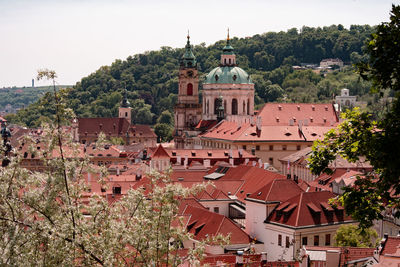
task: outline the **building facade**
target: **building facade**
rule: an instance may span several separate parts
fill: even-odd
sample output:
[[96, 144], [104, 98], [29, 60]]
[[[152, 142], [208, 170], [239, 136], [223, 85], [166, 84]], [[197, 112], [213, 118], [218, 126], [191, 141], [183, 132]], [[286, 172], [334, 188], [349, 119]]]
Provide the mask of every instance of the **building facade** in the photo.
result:
[[201, 105], [199, 102], [199, 80], [196, 60], [191, 47], [189, 34], [187, 37], [187, 43], [185, 47], [185, 52], [181, 60], [179, 74], [178, 101], [174, 108], [175, 122], [175, 133], [174, 140], [176, 148], [191, 148], [192, 142], [189, 140], [191, 135], [198, 135], [194, 128], [197, 125], [201, 118]]

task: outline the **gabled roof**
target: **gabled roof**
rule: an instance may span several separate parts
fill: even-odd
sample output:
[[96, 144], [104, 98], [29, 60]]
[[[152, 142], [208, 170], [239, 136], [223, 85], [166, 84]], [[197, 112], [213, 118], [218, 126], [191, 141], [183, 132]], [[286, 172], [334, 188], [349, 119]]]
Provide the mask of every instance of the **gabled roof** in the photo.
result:
[[125, 118], [78, 118], [78, 131], [81, 136], [86, 134], [91, 135], [102, 132], [108, 135], [118, 135], [123, 134], [127, 132], [130, 126], [130, 122]]
[[182, 215], [191, 215], [187, 225], [188, 232], [192, 233], [194, 239], [199, 240], [203, 240], [210, 236], [215, 236], [221, 234], [225, 236], [230, 235], [230, 244], [248, 244], [251, 240], [249, 236], [238, 226], [234, 222], [222, 215], [189, 205], [187, 205]]
[[247, 199], [251, 201], [251, 199], [255, 199], [267, 202], [273, 202], [277, 201], [282, 202], [299, 194], [304, 191], [292, 180], [286, 179], [275, 179], [266, 185], [252, 193]]
[[383, 245], [383, 247], [380, 253], [382, 255], [395, 255], [399, 257], [400, 257], [400, 236], [394, 237], [389, 236], [385, 241]]
[[326, 207], [326, 203], [336, 195], [328, 191], [319, 191], [317, 192], [303, 192], [291, 198], [286, 201], [288, 205], [297, 204], [296, 206], [289, 211], [285, 212], [283, 211], [284, 207], [279, 210], [275, 209], [270, 215], [265, 222], [283, 225], [290, 227], [294, 227], [317, 226], [323, 224], [330, 224], [347, 222], [351, 222], [352, 220], [351, 216], [346, 215], [342, 207], [339, 207], [333, 210], [333, 211]]
[[168, 158], [169, 160], [170, 156], [169, 155], [162, 145], [160, 144], [155, 151], [152, 156], [152, 159], [161, 158]]

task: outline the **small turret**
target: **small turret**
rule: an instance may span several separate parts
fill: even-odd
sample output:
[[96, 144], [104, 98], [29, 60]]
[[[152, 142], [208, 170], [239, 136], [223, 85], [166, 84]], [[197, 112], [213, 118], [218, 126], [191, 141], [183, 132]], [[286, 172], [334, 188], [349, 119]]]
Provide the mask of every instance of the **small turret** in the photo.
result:
[[119, 118], [126, 118], [131, 124], [131, 110], [130, 103], [128, 100], [127, 95], [127, 91], [125, 87], [123, 95], [123, 99], [121, 102], [119, 110]]
[[228, 31], [226, 44], [223, 48], [223, 52], [221, 56], [221, 65], [224, 66], [236, 66], [236, 57], [234, 53], [234, 49], [230, 44], [229, 29], [228, 27]]
[[184, 68], [195, 68], [197, 67], [197, 63], [196, 58], [193, 53], [192, 48], [190, 42], [190, 38], [189, 33], [188, 31], [187, 39], [187, 43], [185, 47], [185, 52], [181, 60], [181, 67]]

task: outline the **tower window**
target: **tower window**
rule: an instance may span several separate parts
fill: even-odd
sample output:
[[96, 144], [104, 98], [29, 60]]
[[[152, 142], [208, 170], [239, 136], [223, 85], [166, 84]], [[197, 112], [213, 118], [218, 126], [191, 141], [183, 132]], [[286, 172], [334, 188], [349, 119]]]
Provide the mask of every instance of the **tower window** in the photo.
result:
[[125, 112], [125, 117], [128, 117], [128, 112]]
[[187, 95], [192, 96], [193, 94], [193, 84], [191, 83], [190, 82], [187, 86]]
[[231, 59], [229, 59], [229, 65], [231, 65]]
[[215, 98], [214, 103], [214, 114], [217, 115], [218, 113], [219, 99], [217, 98]]
[[218, 75], [215, 75], [215, 79], [217, 82], [219, 78]]
[[238, 113], [238, 103], [237, 99], [233, 99], [232, 102], [232, 115], [237, 115]]

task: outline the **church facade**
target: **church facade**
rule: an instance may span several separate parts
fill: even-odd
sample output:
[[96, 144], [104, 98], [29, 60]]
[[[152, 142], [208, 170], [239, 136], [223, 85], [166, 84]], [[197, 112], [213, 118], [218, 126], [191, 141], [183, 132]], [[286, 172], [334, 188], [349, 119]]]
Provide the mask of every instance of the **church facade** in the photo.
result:
[[185, 52], [182, 57], [179, 72], [179, 80], [178, 101], [175, 107], [175, 129], [174, 140], [176, 148], [200, 148], [198, 140], [198, 136], [204, 129], [203, 125], [214, 125], [224, 119], [230, 121], [234, 121], [240, 123], [250, 122], [254, 112], [254, 84], [251, 80], [250, 76], [242, 69], [237, 66], [234, 50], [230, 43], [229, 32], [226, 44], [223, 48], [219, 66], [218, 66], [208, 73], [202, 85], [202, 103], [199, 103], [199, 79], [196, 58], [193, 53], [188, 36]]

